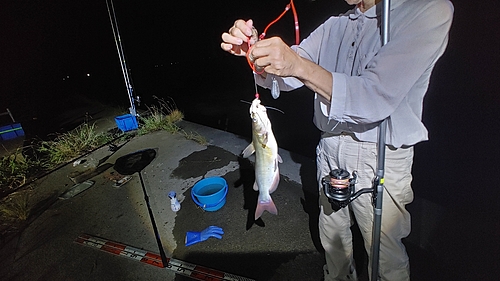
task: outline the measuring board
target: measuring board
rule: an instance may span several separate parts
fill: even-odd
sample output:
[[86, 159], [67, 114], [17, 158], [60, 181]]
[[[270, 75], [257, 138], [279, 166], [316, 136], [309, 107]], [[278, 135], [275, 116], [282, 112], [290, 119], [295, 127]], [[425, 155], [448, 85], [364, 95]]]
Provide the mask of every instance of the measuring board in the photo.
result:
[[164, 267], [160, 255], [156, 253], [150, 252], [115, 242], [89, 235], [85, 234], [82, 234], [74, 241], [80, 244], [96, 248], [109, 253], [130, 258], [131, 259], [162, 268], [168, 269], [178, 274], [189, 277], [196, 280], [207, 281], [256, 281], [253, 279], [246, 278], [201, 266], [192, 264], [179, 260], [167, 257], [167, 265]]

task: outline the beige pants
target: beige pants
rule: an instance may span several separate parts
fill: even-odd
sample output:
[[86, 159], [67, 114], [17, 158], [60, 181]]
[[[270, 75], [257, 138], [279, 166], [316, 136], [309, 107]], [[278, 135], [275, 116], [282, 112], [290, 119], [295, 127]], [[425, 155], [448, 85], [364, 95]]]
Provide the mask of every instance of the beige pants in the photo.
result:
[[[409, 235], [411, 229], [410, 215], [404, 206], [413, 201], [413, 192], [410, 185], [412, 179], [411, 170], [413, 159], [413, 148], [393, 149], [387, 147], [385, 161], [385, 179], [383, 197], [379, 274], [381, 280], [394, 281], [409, 280], [409, 260], [404, 246], [401, 239]], [[320, 200], [321, 210], [319, 220], [319, 227], [321, 242], [325, 250], [326, 261], [325, 276], [325, 281], [352, 280], [357, 280], [353, 256], [352, 235], [350, 229], [352, 223], [351, 218], [353, 214], [363, 235], [366, 252], [371, 255], [373, 212], [372, 195], [368, 193], [360, 196], [346, 207], [334, 212], [324, 193], [320, 183]], [[332, 170], [338, 168], [344, 169], [351, 173], [356, 170], [358, 174], [356, 190], [363, 188], [370, 188], [376, 172], [377, 158], [377, 149], [376, 144], [357, 141], [351, 135], [345, 134], [338, 136], [323, 137], [317, 147], [318, 182]], [[371, 258], [368, 272], [371, 273]]]

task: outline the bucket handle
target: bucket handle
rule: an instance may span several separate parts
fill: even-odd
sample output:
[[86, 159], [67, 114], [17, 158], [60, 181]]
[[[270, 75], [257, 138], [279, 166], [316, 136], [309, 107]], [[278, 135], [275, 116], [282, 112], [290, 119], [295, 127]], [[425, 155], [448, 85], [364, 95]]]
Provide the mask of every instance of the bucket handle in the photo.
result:
[[191, 196], [194, 202], [199, 206], [205, 210], [205, 208], [209, 208], [217, 206], [217, 205], [223, 201], [227, 194], [228, 190], [228, 186], [226, 183], [224, 187], [225, 189], [225, 190], [224, 194], [218, 202], [213, 204], [201, 204], [196, 197], [195, 195], [194, 197], [193, 188], [191, 191]]

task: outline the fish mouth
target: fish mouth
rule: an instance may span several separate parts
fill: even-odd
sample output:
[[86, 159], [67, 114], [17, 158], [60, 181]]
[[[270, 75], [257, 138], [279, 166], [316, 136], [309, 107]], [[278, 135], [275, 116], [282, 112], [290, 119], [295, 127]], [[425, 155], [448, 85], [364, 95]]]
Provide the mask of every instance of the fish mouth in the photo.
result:
[[250, 109], [250, 116], [253, 122], [256, 123], [261, 122], [263, 123], [266, 118], [262, 117], [265, 116], [267, 114], [267, 110], [266, 107], [260, 104], [260, 100], [257, 100], [257, 99], [253, 101], [251, 106]]
[[251, 113], [251, 118], [253, 122], [257, 122], [257, 117], [258, 115], [254, 112]]
[[263, 123], [263, 119], [261, 115], [260, 116], [259, 112], [252, 112], [251, 114], [251, 118], [253, 122], [259, 122]]

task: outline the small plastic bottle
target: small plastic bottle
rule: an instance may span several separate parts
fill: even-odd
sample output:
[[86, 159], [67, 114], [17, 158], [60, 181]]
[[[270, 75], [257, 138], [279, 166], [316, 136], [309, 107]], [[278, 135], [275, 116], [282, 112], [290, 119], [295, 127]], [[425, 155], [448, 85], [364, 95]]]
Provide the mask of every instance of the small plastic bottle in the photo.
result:
[[179, 201], [178, 201], [176, 197], [176, 193], [173, 191], [171, 191], [168, 195], [168, 196], [170, 199], [170, 204], [172, 211], [176, 212], [180, 210], [181, 206]]

